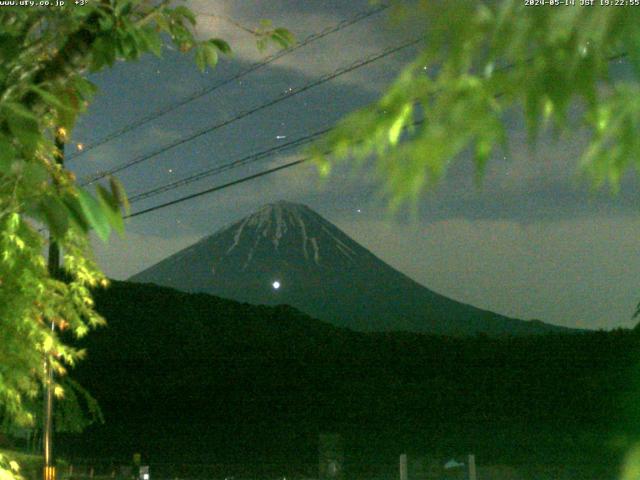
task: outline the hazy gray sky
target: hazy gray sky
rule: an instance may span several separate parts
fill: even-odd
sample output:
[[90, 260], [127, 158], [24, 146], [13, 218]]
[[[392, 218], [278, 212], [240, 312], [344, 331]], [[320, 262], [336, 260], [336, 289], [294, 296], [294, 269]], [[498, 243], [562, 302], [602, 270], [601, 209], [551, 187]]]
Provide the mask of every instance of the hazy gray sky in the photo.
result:
[[[510, 116], [510, 155], [493, 158], [481, 189], [474, 187], [471, 162], [461, 157], [439, 188], [425, 196], [416, 215], [390, 217], [376, 194], [376, 182], [368, 170], [353, 176], [340, 174], [322, 183], [311, 165], [304, 165], [130, 220], [126, 240], [114, 238], [109, 245], [96, 244], [98, 259], [110, 277], [123, 279], [270, 202], [283, 199], [307, 204], [384, 260], [431, 289], [455, 299], [523, 319], [535, 318], [562, 325], [603, 328], [633, 325], [631, 316], [640, 297], [640, 223], [637, 178], [628, 176], [618, 197], [590, 192], [587, 184], [576, 176], [578, 155], [586, 139], [583, 131], [554, 142], [545, 136], [534, 153], [528, 149], [521, 120], [516, 113]], [[199, 75], [191, 59], [168, 50], [162, 59], [146, 57], [136, 64], [120, 65], [94, 79], [102, 91], [74, 135], [74, 141], [89, 144], [134, 120], [172, 104], [206, 86], [213, 85], [264, 58], [252, 38], [223, 19], [203, 14], [225, 15], [252, 27], [263, 17], [290, 28], [300, 40], [370, 8], [368, 1], [200, 1], [189, 2], [200, 15], [199, 34], [227, 38], [236, 52], [231, 60], [222, 60], [218, 68]], [[384, 12], [302, 48], [272, 64], [69, 162], [70, 166], [82, 176], [118, 165], [208, 126], [214, 125], [355, 61], [406, 40], [407, 32], [395, 30]], [[412, 51], [404, 51], [341, 77], [166, 152], [119, 174], [130, 195], [327, 127], [347, 113], [374, 100], [411, 57]], [[134, 211], [298, 158], [295, 151], [177, 189], [134, 205]], [[625, 64], [615, 65], [624, 74]]]

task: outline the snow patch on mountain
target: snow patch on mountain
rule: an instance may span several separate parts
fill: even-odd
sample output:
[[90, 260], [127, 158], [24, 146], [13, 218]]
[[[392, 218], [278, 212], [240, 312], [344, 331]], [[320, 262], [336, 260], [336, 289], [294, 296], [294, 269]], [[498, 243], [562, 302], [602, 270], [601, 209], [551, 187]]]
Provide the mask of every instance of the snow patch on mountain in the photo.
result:
[[319, 265], [320, 264], [319, 257], [319, 249], [317, 239], [313, 236], [310, 240], [314, 250], [314, 262]]
[[[321, 265], [321, 248], [333, 250], [333, 257], [336, 251], [350, 261], [358, 254], [324, 225], [324, 221], [306, 206], [283, 201], [266, 205], [253, 214], [225, 229], [225, 232], [230, 230], [233, 240], [231, 244], [225, 251], [225, 255], [230, 255], [240, 248], [240, 254], [244, 257], [242, 270], [247, 270], [255, 256], [255, 251], [261, 244], [262, 238], [271, 243], [276, 251], [282, 248], [283, 243], [286, 239], [296, 245], [300, 245], [300, 251], [306, 262], [310, 261], [317, 265]], [[326, 253], [323, 258], [328, 258], [332, 255]]]
[[234, 241], [233, 243], [226, 252], [227, 254], [231, 252], [238, 244], [244, 228], [245, 226], [249, 221], [251, 217], [247, 217], [244, 221], [243, 220], [235, 233], [234, 237]]

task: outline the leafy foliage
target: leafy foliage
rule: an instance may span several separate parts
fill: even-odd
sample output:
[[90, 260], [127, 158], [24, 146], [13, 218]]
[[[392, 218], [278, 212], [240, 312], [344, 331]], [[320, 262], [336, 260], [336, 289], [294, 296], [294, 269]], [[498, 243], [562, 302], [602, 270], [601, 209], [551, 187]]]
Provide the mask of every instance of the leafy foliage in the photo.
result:
[[[83, 356], [83, 351], [64, 342], [57, 332], [66, 331], [80, 337], [105, 321], [94, 311], [90, 289], [108, 283], [92, 258], [87, 234], [92, 229], [105, 241], [114, 229], [122, 235], [124, 227], [120, 210], [127, 208], [126, 196], [119, 182], [110, 178], [108, 186], [98, 186], [95, 195], [76, 185], [74, 176], [60, 164], [60, 148], [95, 94], [96, 87], [84, 77], [90, 72], [97, 72], [119, 61], [135, 60], [147, 52], [160, 56], [163, 43], [169, 39], [183, 52], [195, 49], [198, 66], [215, 66], [218, 52], [229, 54], [230, 48], [222, 39], [199, 41], [192, 31], [196, 16], [188, 9], [173, 2], [145, 0], [99, 0], [77, 8], [70, 1], [63, 8], [43, 8], [3, 7], [0, 12], [0, 415], [21, 424], [33, 423], [34, 416], [29, 406], [38, 393], [44, 379], [42, 361], [45, 354], [60, 377]], [[43, 254], [46, 244], [45, 227], [63, 251], [65, 278], [50, 275]], [[0, 459], [0, 477], [12, 476], [13, 468]], [[59, 397], [65, 393], [59, 381], [53, 390]], [[66, 392], [69, 396], [85, 394], [77, 387]], [[97, 412], [90, 402], [89, 409]]]
[[[506, 145], [504, 112], [521, 109], [524, 113], [531, 143], [535, 142], [542, 127], [551, 126], [558, 132], [571, 131], [584, 125], [592, 134], [579, 165], [599, 188], [608, 183], [615, 191], [624, 172], [631, 167], [640, 168], [640, 142], [637, 133], [640, 122], [640, 10], [635, 7], [585, 7], [578, 5], [558, 8], [530, 7], [520, 0], [501, 0], [496, 2], [434, 1], [421, 0], [418, 7], [397, 7], [397, 14], [421, 18], [424, 25], [424, 45], [414, 61], [403, 70], [395, 82], [377, 103], [347, 117], [315, 147], [314, 152], [323, 172], [328, 172], [331, 163], [352, 157], [361, 163], [375, 156], [377, 171], [393, 207], [416, 199], [420, 193], [444, 175], [451, 162], [462, 152], [472, 151], [479, 175], [496, 148]], [[612, 58], [628, 57], [635, 70], [632, 78], [613, 78], [611, 72]], [[576, 125], [569, 119], [569, 111], [577, 104], [579, 113]]]
[[0, 479], [5, 480], [18, 480], [22, 478], [19, 474], [20, 468], [18, 463], [14, 460], [9, 459], [5, 454], [0, 453]]

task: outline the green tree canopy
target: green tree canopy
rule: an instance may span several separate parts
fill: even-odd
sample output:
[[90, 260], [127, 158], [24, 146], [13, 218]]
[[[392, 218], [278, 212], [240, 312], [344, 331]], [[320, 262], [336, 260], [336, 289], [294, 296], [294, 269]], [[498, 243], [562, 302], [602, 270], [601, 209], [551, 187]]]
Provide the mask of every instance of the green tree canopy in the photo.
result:
[[[395, 8], [400, 19], [410, 14], [413, 26], [420, 18], [422, 46], [415, 59], [404, 69], [378, 102], [347, 117], [313, 149], [322, 172], [328, 172], [333, 163], [350, 158], [362, 163], [374, 157], [375, 168], [392, 206], [413, 201], [445, 174], [450, 164], [464, 152], [472, 152], [479, 175], [496, 149], [507, 145], [506, 111], [521, 111], [525, 115], [530, 141], [534, 143], [541, 129], [549, 124], [559, 133], [586, 127], [592, 134], [578, 164], [598, 188], [608, 184], [616, 190], [626, 169], [640, 167], [640, 18], [640, 5], [617, 6], [612, 0], [597, 0], [594, 6], [580, 6], [580, 0], [572, 6], [550, 4], [537, 6], [525, 0], [505, 0], [473, 2], [462, 0], [431, 1], [421, 0], [409, 8], [400, 3]], [[626, 56], [635, 70], [632, 78], [616, 78], [611, 75], [612, 60]], [[579, 112], [576, 119], [569, 113], [570, 107]]]
[[[99, 185], [95, 194], [78, 187], [74, 175], [57, 162], [61, 153], [57, 145], [69, 136], [79, 115], [85, 111], [97, 88], [85, 77], [121, 61], [134, 60], [148, 52], [161, 56], [163, 43], [172, 42], [183, 52], [193, 52], [197, 66], [202, 70], [216, 65], [219, 54], [230, 53], [229, 45], [221, 39], [200, 40], [194, 35], [195, 15], [177, 2], [145, 0], [95, 0], [78, 7], [73, 1], [57, 7], [0, 7], [0, 417], [22, 424], [30, 424], [35, 416], [30, 408], [43, 383], [43, 356], [47, 354], [54, 369], [60, 376], [84, 354], [62, 340], [58, 332], [69, 331], [79, 338], [104, 321], [94, 310], [90, 289], [108, 283], [93, 259], [88, 241], [88, 232], [94, 229], [100, 238], [107, 239], [111, 230], [123, 231], [122, 209], [128, 208], [125, 194], [118, 180], [110, 179], [107, 185]], [[65, 274], [63, 279], [50, 277], [43, 254], [49, 233], [62, 249]], [[265, 24], [254, 31], [261, 47], [267, 40], [286, 47], [292, 39], [288, 31]], [[0, 478], [10, 478], [17, 470], [6, 458], [0, 456]], [[78, 386], [68, 393], [73, 396], [84, 392]], [[63, 395], [62, 384], [56, 383], [55, 394]], [[83, 426], [67, 420], [72, 429]]]

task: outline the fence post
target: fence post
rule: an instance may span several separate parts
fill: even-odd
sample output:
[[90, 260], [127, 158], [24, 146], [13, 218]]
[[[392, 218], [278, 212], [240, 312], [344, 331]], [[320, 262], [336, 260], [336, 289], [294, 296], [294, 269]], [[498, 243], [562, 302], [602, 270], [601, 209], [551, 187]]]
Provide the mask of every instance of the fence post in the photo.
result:
[[319, 476], [320, 480], [342, 480], [344, 477], [344, 446], [341, 434], [319, 434]]
[[475, 455], [473, 454], [469, 454], [468, 457], [468, 462], [469, 480], [477, 480], [476, 473]]
[[408, 467], [407, 454], [402, 454], [400, 455], [399, 464], [400, 476], [400, 480], [408, 480]]

